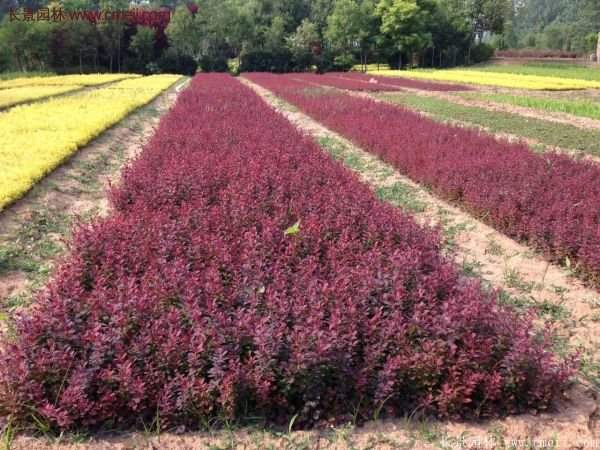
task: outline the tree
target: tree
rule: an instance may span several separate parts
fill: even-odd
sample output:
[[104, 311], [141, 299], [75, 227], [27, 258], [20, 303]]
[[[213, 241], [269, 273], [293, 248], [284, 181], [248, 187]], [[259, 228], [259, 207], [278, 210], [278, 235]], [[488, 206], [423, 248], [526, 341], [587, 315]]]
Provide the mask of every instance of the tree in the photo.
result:
[[314, 57], [321, 53], [321, 49], [320, 38], [317, 26], [307, 18], [305, 18], [293, 34], [287, 38], [287, 44], [291, 51], [294, 59], [295, 67], [300, 68], [308, 67], [313, 63]]
[[404, 51], [410, 54], [420, 51], [432, 43], [431, 25], [434, 11], [435, 11], [435, 3], [429, 0], [381, 0], [377, 6], [376, 12], [381, 18], [381, 31], [388, 36], [396, 45], [399, 52], [399, 67], [402, 67], [402, 55]]
[[504, 22], [511, 12], [512, 4], [512, 0], [448, 0], [448, 6], [454, 15], [461, 17], [470, 24], [475, 42], [481, 42], [485, 33], [501, 33], [503, 30]]
[[265, 50], [273, 52], [281, 49], [285, 44], [285, 20], [280, 16], [275, 16], [272, 20], [270, 27], [267, 28], [264, 34], [264, 46]]
[[354, 51], [359, 50], [361, 65], [366, 65], [368, 56], [375, 41], [375, 37], [377, 34], [377, 23], [374, 14], [374, 6], [371, 0], [336, 0], [331, 14], [327, 20], [327, 27], [325, 33], [325, 37], [334, 49], [340, 52], [344, 55], [349, 55]]
[[324, 34], [327, 27], [327, 19], [331, 13], [333, 9], [334, 4], [334, 0], [311, 0], [310, 5], [309, 18], [312, 23], [314, 23], [318, 33], [321, 38], [324, 37]]
[[[114, 60], [116, 59], [117, 72], [121, 72], [122, 54], [122, 42], [124, 27], [124, 23], [116, 20], [111, 20], [108, 17], [106, 20], [97, 24], [97, 27], [104, 45], [108, 53], [109, 61], [109, 71], [114, 72]], [[99, 6], [102, 11], [121, 11], [128, 8], [128, 0], [100, 0]]]
[[130, 47], [136, 55], [140, 67], [145, 68], [148, 63], [152, 61], [154, 55], [155, 35], [155, 30], [149, 27], [143, 26], [136, 26], [136, 33], [131, 40]]
[[170, 22], [165, 31], [169, 41], [170, 46], [176, 51], [181, 54], [190, 56], [196, 59], [200, 57], [201, 51], [200, 51], [202, 42], [200, 30], [200, 21], [195, 18], [186, 6], [178, 6]]
[[63, 49], [66, 53], [62, 55], [62, 59], [73, 60], [73, 55], [78, 62], [80, 74], [84, 72], [83, 65], [84, 55], [93, 55], [93, 63], [94, 69], [96, 69], [98, 52], [99, 37], [97, 28], [93, 24], [86, 21], [72, 21], [64, 23], [63, 27], [66, 33], [62, 35], [65, 40]]
[[458, 53], [460, 52], [464, 53], [468, 48], [470, 44], [471, 36], [470, 28], [467, 22], [461, 18], [452, 14], [443, 0], [437, 2], [429, 28], [432, 36], [431, 47], [431, 66], [437, 66], [441, 67], [444, 65], [456, 65]]
[[310, 21], [309, 19], [305, 18], [293, 34], [288, 37], [288, 45], [293, 49], [300, 49], [309, 51], [315, 48], [315, 46], [319, 44], [320, 39], [318, 31], [317, 25]]
[[0, 47], [5, 59], [10, 59], [10, 66], [14, 67], [20, 71], [39, 70], [44, 70], [48, 68], [50, 60], [48, 42], [54, 24], [45, 22], [31, 22], [11, 21], [6, 16], [0, 28]]

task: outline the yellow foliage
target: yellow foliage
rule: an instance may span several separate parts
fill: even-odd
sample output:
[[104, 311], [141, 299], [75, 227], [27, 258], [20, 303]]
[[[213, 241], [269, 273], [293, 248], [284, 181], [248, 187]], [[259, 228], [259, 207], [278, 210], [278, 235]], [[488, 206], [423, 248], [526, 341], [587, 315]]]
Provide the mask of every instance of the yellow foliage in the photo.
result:
[[[367, 65], [367, 72], [376, 71], [390, 70], [390, 68], [389, 64], [381, 64], [373, 63]], [[354, 65], [351, 70], [354, 71], [361, 71], [363, 70], [363, 66], [359, 64], [358, 65]]]
[[75, 75], [53, 76], [18, 78], [4, 81], [0, 81], [0, 89], [4, 89], [27, 86], [65, 86], [72, 85], [93, 86], [115, 81], [131, 78], [140, 78], [139, 74], [90, 74], [86, 75]]
[[51, 96], [65, 93], [77, 90], [83, 87], [80, 85], [67, 85], [63, 86], [27, 86], [0, 90], [0, 108], [4, 108], [21, 103], [42, 99]]
[[125, 80], [105, 87], [26, 105], [16, 106], [0, 114], [0, 210], [23, 195], [37, 182], [67, 159], [79, 148], [87, 143], [109, 127], [123, 119], [129, 113], [150, 101], [180, 78], [176, 75], [156, 75], [147, 77]]
[[563, 78], [543, 76], [488, 72], [472, 70], [448, 69], [450, 70], [410, 70], [406, 71], [394, 70], [384, 70], [373, 72], [378, 75], [395, 76], [431, 80], [496, 86], [509, 88], [539, 90], [570, 90], [596, 88], [600, 88], [600, 82], [580, 79]]

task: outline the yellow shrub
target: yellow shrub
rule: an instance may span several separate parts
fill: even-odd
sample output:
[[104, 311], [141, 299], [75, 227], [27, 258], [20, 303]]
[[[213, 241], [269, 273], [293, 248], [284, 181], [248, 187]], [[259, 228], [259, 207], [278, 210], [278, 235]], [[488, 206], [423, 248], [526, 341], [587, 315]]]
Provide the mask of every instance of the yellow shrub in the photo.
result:
[[0, 90], [0, 108], [4, 108], [21, 103], [29, 101], [32, 101], [55, 95], [62, 94], [82, 88], [82, 85], [69, 85], [67, 86], [29, 86], [14, 88]]
[[131, 78], [139, 78], [141, 75], [133, 74], [90, 74], [86, 75], [75, 75], [53, 76], [40, 77], [18, 78], [5, 81], [0, 81], [0, 89], [4, 89], [27, 86], [64, 86], [73, 85], [92, 86], [115, 81]]
[[443, 81], [495, 86], [521, 89], [544, 90], [572, 90], [577, 89], [600, 88], [600, 82], [585, 80], [542, 76], [487, 72], [482, 71], [449, 69], [451, 70], [411, 70], [407, 71], [391, 70], [376, 71], [377, 75], [396, 76], [423, 79], [437, 81]]
[[113, 85], [28, 105], [16, 106], [0, 114], [0, 197], [0, 210], [23, 195], [38, 181], [68, 158], [78, 149], [109, 127], [123, 119], [127, 114], [150, 101], [181, 77], [174, 75], [157, 75], [122, 81]]

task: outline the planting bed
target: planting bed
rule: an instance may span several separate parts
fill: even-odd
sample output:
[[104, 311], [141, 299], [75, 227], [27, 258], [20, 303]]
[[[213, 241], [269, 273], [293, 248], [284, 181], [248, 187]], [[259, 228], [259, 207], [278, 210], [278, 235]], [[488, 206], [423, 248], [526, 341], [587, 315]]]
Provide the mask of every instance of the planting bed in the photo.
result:
[[565, 155], [550, 153], [540, 155], [532, 152], [523, 144], [500, 141], [472, 130], [440, 124], [407, 110], [368, 99], [345, 95], [339, 92], [324, 93], [318, 97], [304, 95], [302, 83], [282, 83], [267, 74], [254, 74], [247, 77], [273, 91], [332, 129], [360, 144], [364, 148], [380, 156], [416, 181], [431, 188], [440, 195], [460, 204], [498, 229], [515, 238], [526, 242], [552, 259], [563, 263], [579, 271], [583, 278], [596, 285], [600, 282], [600, 223], [598, 207], [600, 202], [600, 169], [595, 163], [573, 160]]
[[23, 422], [35, 419], [55, 429], [136, 428], [160, 416], [158, 427], [184, 426], [192, 428], [214, 417], [241, 419], [257, 415], [274, 422], [287, 422], [293, 415], [302, 427], [369, 415], [377, 408], [392, 416], [416, 411], [442, 417], [483, 417], [549, 407], [566, 387], [574, 366], [551, 352], [551, 336], [534, 332], [529, 315], [521, 316], [502, 306], [475, 281], [465, 279], [442, 253], [439, 235], [390, 206], [375, 200], [369, 189], [242, 84], [224, 75], [199, 75], [160, 124], [157, 133], [111, 194], [114, 213], [76, 231], [71, 253], [36, 305], [13, 320], [14, 333], [3, 337], [0, 370], [0, 410]]
[[71, 86], [75, 85], [88, 86], [95, 86], [126, 79], [139, 78], [141, 75], [133, 74], [90, 74], [86, 75], [73, 75], [51, 76], [27, 77], [22, 77], [6, 80], [0, 80], [0, 89], [5, 89], [29, 86], [33, 88], [43, 86]]
[[309, 83], [316, 83], [320, 85], [355, 91], [368, 91], [372, 92], [385, 91], [398, 91], [402, 88], [391, 85], [385, 85], [377, 83], [366, 83], [361, 80], [355, 80], [327, 74], [321, 75], [306, 73], [300, 73], [298, 74], [293, 74], [281, 75], [284, 77], [289, 77]]
[[[122, 119], [131, 112], [150, 101], [178, 80], [180, 75], [154, 75], [146, 77], [126, 79], [111, 85], [31, 104], [16, 106], [4, 112], [0, 112], [0, 165], [3, 171], [0, 180], [0, 211], [23, 195], [42, 178], [61, 164], [79, 148]], [[86, 76], [73, 76], [73, 80], [80, 81]], [[111, 75], [108, 80], [117, 78]], [[49, 80], [55, 77], [44, 77]]]
[[557, 91], [562, 90], [571, 90], [600, 88], [600, 81], [574, 78], [528, 74], [508, 73], [480, 71], [471, 69], [456, 69], [440, 70], [420, 69], [418, 70], [383, 70], [375, 73], [379, 75], [418, 79], [436, 81], [444, 81], [511, 88], [522, 89]]
[[360, 80], [359, 81], [367, 82], [373, 79], [385, 86], [394, 86], [402, 88], [416, 89], [420, 90], [448, 92], [453, 91], [468, 91], [474, 89], [468, 86], [457, 84], [447, 84], [436, 82], [430, 82], [397, 77], [383, 76], [376, 75], [376, 71], [374, 74], [368, 74], [352, 72], [340, 73], [336, 74], [339, 78]]
[[83, 87], [77, 84], [73, 85], [56, 86], [22, 87], [7, 89], [0, 89], [0, 109], [2, 109], [22, 103], [28, 102], [41, 99], [48, 97], [78, 90]]

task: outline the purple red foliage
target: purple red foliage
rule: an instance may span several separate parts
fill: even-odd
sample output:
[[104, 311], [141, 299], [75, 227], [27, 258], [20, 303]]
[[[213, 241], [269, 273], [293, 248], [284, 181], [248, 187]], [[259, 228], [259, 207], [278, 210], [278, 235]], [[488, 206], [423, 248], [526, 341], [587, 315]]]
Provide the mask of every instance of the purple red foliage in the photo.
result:
[[120, 186], [112, 191], [113, 214], [77, 229], [70, 254], [33, 307], [15, 318], [12, 335], [4, 337], [0, 355], [0, 410], [25, 421], [32, 412], [58, 429], [135, 428], [159, 415], [161, 426], [193, 427], [214, 417], [240, 418], [259, 415], [279, 424], [298, 414], [297, 424], [308, 426], [330, 420], [347, 420], [354, 411], [368, 415], [383, 402], [389, 415], [418, 410], [443, 417], [487, 416], [549, 406], [567, 385], [574, 365], [551, 352], [548, 332], [533, 333], [530, 319], [503, 307], [475, 281], [462, 278], [453, 263], [442, 255], [439, 232], [419, 227], [409, 216], [375, 198], [366, 186], [233, 77], [199, 74], [165, 118], [139, 158], [124, 173]]
[[512, 49], [508, 50], [495, 50], [495, 57], [508, 58], [555, 58], [574, 59], [578, 57], [578, 53], [574, 52], [559, 50], [550, 50], [528, 49]]
[[389, 87], [395, 87], [415, 89], [430, 91], [440, 91], [444, 92], [457, 91], [466, 91], [473, 90], [472, 88], [464, 85], [433, 82], [409, 79], [410, 78], [396, 77], [390, 77], [371, 74], [367, 74], [356, 72], [350, 72], [346, 73], [332, 73], [331, 76], [335, 75], [342, 78], [360, 80], [367, 82], [374, 80], [382, 86], [381, 90], [390, 90]]
[[398, 91], [403, 90], [396, 86], [380, 84], [381, 83], [371, 83], [360, 80], [355, 80], [334, 75], [324, 74], [300, 73], [280, 75], [282, 77], [290, 78], [299, 80], [309, 84], [314, 84], [323, 86], [327, 86], [354, 91], [368, 91], [372, 92], [387, 91]]
[[403, 108], [369, 99], [353, 97], [345, 94], [313, 96], [305, 96], [300, 85], [281, 85], [276, 78], [265, 75], [247, 75], [250, 79], [272, 90], [330, 128], [353, 140], [367, 150], [378, 155], [416, 181], [432, 189], [438, 194], [459, 204], [507, 235], [527, 243], [553, 260], [576, 262], [583, 277], [596, 286], [600, 283], [600, 167], [594, 162], [574, 160], [568, 156], [555, 153], [536, 154], [523, 143], [510, 143], [477, 131], [438, 123]]

